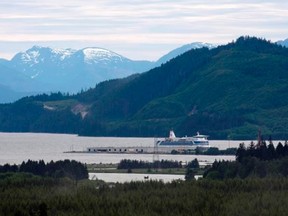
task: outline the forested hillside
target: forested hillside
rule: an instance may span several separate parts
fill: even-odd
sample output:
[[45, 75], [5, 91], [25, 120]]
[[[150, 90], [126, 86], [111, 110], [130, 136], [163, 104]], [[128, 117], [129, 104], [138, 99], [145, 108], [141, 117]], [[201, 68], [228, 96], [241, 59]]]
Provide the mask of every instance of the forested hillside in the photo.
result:
[[260, 179], [258, 178], [241, 180], [237, 179], [220, 181], [208, 180], [190, 181], [184, 182], [180, 181], [176, 181], [166, 184], [160, 181], [132, 182], [130, 183], [110, 185], [95, 181], [80, 181], [77, 187], [72, 180], [66, 179], [61, 179], [37, 177], [30, 174], [22, 175], [13, 175], [10, 173], [0, 175], [0, 186], [1, 192], [0, 215], [65, 215], [76, 216], [80, 215], [91, 216], [97, 215], [102, 216], [149, 216], [153, 215], [180, 216], [193, 215], [197, 216], [252, 215], [271, 215], [284, 216], [288, 214], [287, 203], [288, 182], [287, 178], [268, 178]]
[[286, 122], [288, 115], [288, 49], [265, 40], [252, 37], [241, 37], [234, 42], [210, 50], [206, 48], [191, 50], [159, 67], [142, 74], [136, 75], [121, 79], [106, 81], [99, 84], [94, 88], [73, 96], [58, 94], [34, 96], [25, 98], [11, 105], [1, 105], [0, 110], [0, 131], [32, 131], [78, 133], [82, 135], [121, 136], [166, 136], [169, 129], [173, 128], [178, 136], [192, 135], [198, 131], [204, 134], [209, 134], [211, 139], [254, 139], [260, 127], [264, 136], [273, 135], [274, 139], [287, 139], [286, 135], [288, 131]]

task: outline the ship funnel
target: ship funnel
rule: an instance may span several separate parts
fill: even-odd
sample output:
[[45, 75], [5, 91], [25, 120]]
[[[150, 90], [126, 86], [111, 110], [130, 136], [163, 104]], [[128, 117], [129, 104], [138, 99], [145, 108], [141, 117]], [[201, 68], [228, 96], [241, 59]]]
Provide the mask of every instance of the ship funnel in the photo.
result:
[[175, 134], [173, 130], [170, 130], [169, 136], [169, 140], [170, 139], [172, 140], [176, 138]]

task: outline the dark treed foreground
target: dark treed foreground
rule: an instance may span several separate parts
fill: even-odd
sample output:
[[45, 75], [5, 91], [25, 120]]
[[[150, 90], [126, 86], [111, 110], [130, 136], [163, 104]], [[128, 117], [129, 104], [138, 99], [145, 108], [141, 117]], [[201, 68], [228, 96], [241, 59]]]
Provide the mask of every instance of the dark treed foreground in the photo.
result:
[[288, 215], [288, 201], [287, 197], [288, 191], [288, 178], [267, 178], [261, 179], [257, 178], [220, 180], [178, 181], [166, 184], [156, 181], [136, 182], [121, 184], [109, 185], [96, 181], [81, 181], [77, 186], [70, 179], [64, 178], [59, 179], [35, 176], [28, 174], [15, 173], [17, 174], [1, 174], [0, 177], [0, 215], [10, 216], [11, 215], [49, 215], [53, 216], [57, 215], [82, 216], [80, 215], [103, 216], [128, 216], [132, 215], [139, 216], [164, 215], [168, 216], [185, 215], [218, 215]]
[[[84, 179], [75, 184], [75, 178], [71, 178], [71, 175], [58, 175], [59, 170], [50, 176], [47, 163], [44, 175], [34, 175], [20, 172], [21, 168], [26, 167], [27, 163], [22, 164], [17, 172], [0, 173], [0, 215], [38, 215], [42, 216], [51, 215], [87, 216], [91, 215], [104, 216], [149, 216], [164, 215], [168, 216], [187, 215], [199, 216], [222, 215], [267, 215], [288, 216], [288, 150], [288, 145], [278, 144], [275, 149], [271, 142], [268, 146], [263, 142], [256, 145], [252, 144], [246, 148], [242, 143], [237, 150], [236, 161], [215, 161], [211, 168], [206, 168], [203, 179], [197, 180], [188, 177], [199, 165], [197, 160], [191, 161], [187, 166], [186, 181], [174, 181], [166, 184], [160, 181], [153, 181], [135, 182], [120, 184], [111, 184], [100, 181], [91, 181]], [[142, 162], [122, 160], [122, 168], [134, 167], [153, 166], [153, 164], [146, 164]], [[163, 161], [162, 166], [178, 166], [178, 163]], [[77, 162], [72, 162], [77, 166]]]

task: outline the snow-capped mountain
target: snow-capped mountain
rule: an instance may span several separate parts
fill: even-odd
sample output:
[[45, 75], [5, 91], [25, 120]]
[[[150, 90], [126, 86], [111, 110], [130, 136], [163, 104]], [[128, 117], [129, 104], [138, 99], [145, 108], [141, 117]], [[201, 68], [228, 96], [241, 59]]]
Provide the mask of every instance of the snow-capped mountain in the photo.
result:
[[86, 48], [82, 50], [82, 51], [84, 55], [84, 61], [89, 64], [95, 63], [99, 63], [108, 64], [112, 63], [116, 64], [124, 61], [128, 62], [130, 61], [126, 58], [118, 54], [108, 50], [101, 48]]
[[[24, 52], [19, 53], [14, 56], [8, 65], [12, 68], [22, 73], [28, 77], [32, 79], [36, 78], [47, 70], [51, 71], [54, 70], [58, 67], [62, 67], [66, 60], [72, 55], [76, 52], [76, 50], [66, 49], [67, 50], [54, 49], [56, 50], [46, 47], [35, 46], [30, 49]], [[53, 73], [49, 72], [47, 73]]]
[[158, 66], [159, 66], [164, 63], [165, 63], [170, 60], [192, 49], [198, 49], [204, 47], [206, 47], [210, 49], [217, 47], [214, 45], [209, 43], [195, 42], [193, 43], [187, 44], [175, 49], [171, 51], [167, 54], [162, 57], [155, 63], [157, 67]]
[[[133, 74], [147, 71], [166, 62], [175, 57], [191, 49], [200, 48], [204, 46], [210, 48], [215, 47], [211, 44], [199, 43], [194, 43], [185, 45], [170, 52], [161, 58], [157, 62], [145, 61], [134, 61], [106, 49], [95, 47], [90, 47], [78, 50], [72, 49], [54, 49], [47, 47], [35, 46], [23, 52], [18, 53], [9, 61], [4, 59], [0, 59], [0, 81], [1, 89], [5, 88], [5, 92], [11, 91], [11, 96], [15, 91], [18, 96], [29, 95], [32, 93], [55, 92], [57, 91], [75, 93], [93, 87], [98, 83], [105, 80], [125, 77]], [[4, 101], [0, 98], [0, 103]], [[11, 101], [16, 99], [11, 97]], [[5, 102], [7, 101], [7, 97], [5, 97]]]
[[66, 49], [53, 49], [46, 47], [35, 46], [25, 52], [21, 52], [15, 55], [10, 62], [6, 64], [10, 68], [32, 79], [42, 83], [43, 91], [52, 91], [77, 92], [83, 89], [94, 87], [96, 83], [109, 79], [113, 79], [128, 76], [134, 73], [143, 72], [149, 69], [153, 66], [153, 63], [148, 61], [133, 61], [111, 51], [101, 48], [85, 48], [80, 50]]

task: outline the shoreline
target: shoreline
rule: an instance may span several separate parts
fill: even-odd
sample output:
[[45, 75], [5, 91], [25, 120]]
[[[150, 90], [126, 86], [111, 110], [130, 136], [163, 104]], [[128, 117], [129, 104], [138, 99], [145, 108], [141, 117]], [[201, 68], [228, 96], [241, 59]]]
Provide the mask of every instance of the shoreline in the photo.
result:
[[[117, 169], [118, 163], [114, 164], [87, 164], [87, 168], [88, 172], [92, 174], [99, 173], [111, 173], [120, 174], [118, 173], [127, 174], [131, 174], [129, 173], [136, 174], [148, 174], [146, 175], [153, 174], [161, 174], [166, 175], [164, 174], [171, 175], [185, 175], [187, 170], [188, 169], [184, 167], [180, 168], [145, 168], [125, 169]], [[194, 170], [196, 175], [203, 175], [206, 166], [211, 166], [211, 164], [206, 164], [205, 166], [195, 169]]]

